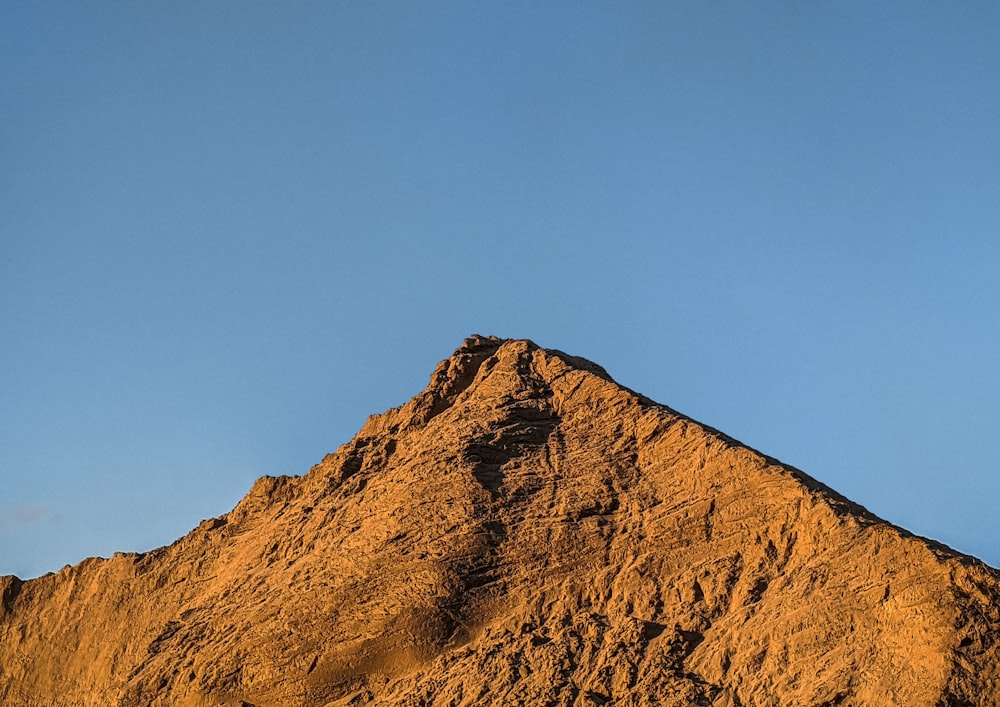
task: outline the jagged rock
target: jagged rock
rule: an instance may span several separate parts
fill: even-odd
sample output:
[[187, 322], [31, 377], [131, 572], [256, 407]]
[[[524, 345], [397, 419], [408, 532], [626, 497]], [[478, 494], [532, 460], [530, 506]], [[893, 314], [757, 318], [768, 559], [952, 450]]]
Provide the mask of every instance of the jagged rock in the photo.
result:
[[85, 562], [31, 581], [0, 577], [0, 703], [19, 707], [187, 705], [705, 705], [739, 707], [865, 705], [919, 707], [1000, 704], [1000, 573], [975, 560], [886, 523], [809, 477], [619, 385], [593, 363], [521, 342], [473, 336], [434, 371], [429, 387], [404, 406], [370, 418], [356, 437], [301, 477], [261, 478], [232, 512], [206, 522], [167, 548]]

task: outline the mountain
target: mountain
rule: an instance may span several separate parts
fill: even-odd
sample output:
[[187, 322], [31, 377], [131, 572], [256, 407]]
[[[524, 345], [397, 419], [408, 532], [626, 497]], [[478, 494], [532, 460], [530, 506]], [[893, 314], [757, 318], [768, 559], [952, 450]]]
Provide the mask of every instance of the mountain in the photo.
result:
[[614, 382], [600, 366], [532, 343], [474, 336], [435, 369], [428, 388], [400, 408], [370, 417], [356, 437], [300, 477], [262, 477], [231, 513], [209, 520], [167, 548], [84, 562], [34, 580], [0, 577], [0, 704], [20, 707], [183, 705], [327, 706], [390, 705], [624, 705], [985, 707], [1000, 704], [1000, 573], [976, 560], [886, 523], [808, 476]]

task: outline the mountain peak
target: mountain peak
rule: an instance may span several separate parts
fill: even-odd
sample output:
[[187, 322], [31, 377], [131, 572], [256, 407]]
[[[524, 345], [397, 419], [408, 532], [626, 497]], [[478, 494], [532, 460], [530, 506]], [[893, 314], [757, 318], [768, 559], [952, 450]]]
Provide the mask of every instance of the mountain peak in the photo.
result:
[[[458, 347], [452, 356], [452, 358], [459, 355], [480, 353], [484, 351], [494, 351], [504, 344], [509, 343], [516, 340], [504, 339], [494, 336], [485, 336], [477, 334], [472, 334], [463, 341], [462, 345]], [[537, 348], [535, 344], [529, 340], [521, 340], [530, 347]]]
[[522, 395], [525, 390], [548, 389], [550, 382], [573, 371], [595, 376], [623, 391], [631, 392], [615, 383], [603, 368], [585, 359], [571, 356], [559, 351], [544, 349], [528, 339], [505, 339], [474, 334], [466, 339], [450, 357], [440, 362], [431, 375], [428, 386], [403, 406], [371, 417], [358, 435], [364, 437], [381, 434], [393, 434], [401, 429], [420, 428], [464, 398], [474, 394], [488, 397], [498, 403], [506, 397]]
[[171, 546], [148, 553], [94, 560], [27, 583], [4, 577], [0, 620], [0, 703], [16, 705], [257, 705], [470, 704], [814, 706], [851, 705], [996, 705], [1000, 699], [1000, 575], [993, 569], [883, 522], [802, 473], [616, 383], [597, 364], [523, 341], [473, 335], [433, 370], [428, 387], [402, 406], [369, 418], [357, 436], [301, 477], [263, 477], [232, 512], [204, 523]]

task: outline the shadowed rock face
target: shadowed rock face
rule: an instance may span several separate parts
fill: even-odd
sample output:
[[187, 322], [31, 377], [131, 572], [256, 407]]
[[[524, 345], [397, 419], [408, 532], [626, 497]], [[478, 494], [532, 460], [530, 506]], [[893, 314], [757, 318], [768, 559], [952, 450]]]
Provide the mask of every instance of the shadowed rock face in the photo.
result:
[[530, 343], [473, 336], [434, 371], [429, 387], [404, 406], [370, 418], [355, 438], [301, 477], [261, 478], [234, 511], [204, 523], [169, 548], [88, 561], [36, 580], [0, 579], [0, 705], [109, 705], [710, 705], [734, 707], [866, 705], [920, 707], [1000, 704], [1000, 575], [983, 564], [885, 523], [807, 476], [613, 382], [599, 366]]

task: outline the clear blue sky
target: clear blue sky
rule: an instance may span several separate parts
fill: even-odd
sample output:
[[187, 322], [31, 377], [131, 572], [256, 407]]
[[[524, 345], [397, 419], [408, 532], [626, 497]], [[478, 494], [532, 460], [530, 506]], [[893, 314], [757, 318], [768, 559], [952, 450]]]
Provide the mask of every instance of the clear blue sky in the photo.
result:
[[402, 403], [423, 388], [433, 367], [472, 332], [528, 339], [598, 361], [619, 381], [809, 473], [893, 522], [1000, 565], [1000, 485], [996, 447], [1000, 402], [1000, 11], [998, 3], [467, 3], [22, 3], [5, 3], [0, 20], [0, 572], [31, 577], [86, 557], [167, 544], [205, 518], [227, 512], [261, 474], [300, 474], [354, 434], [368, 415]]

